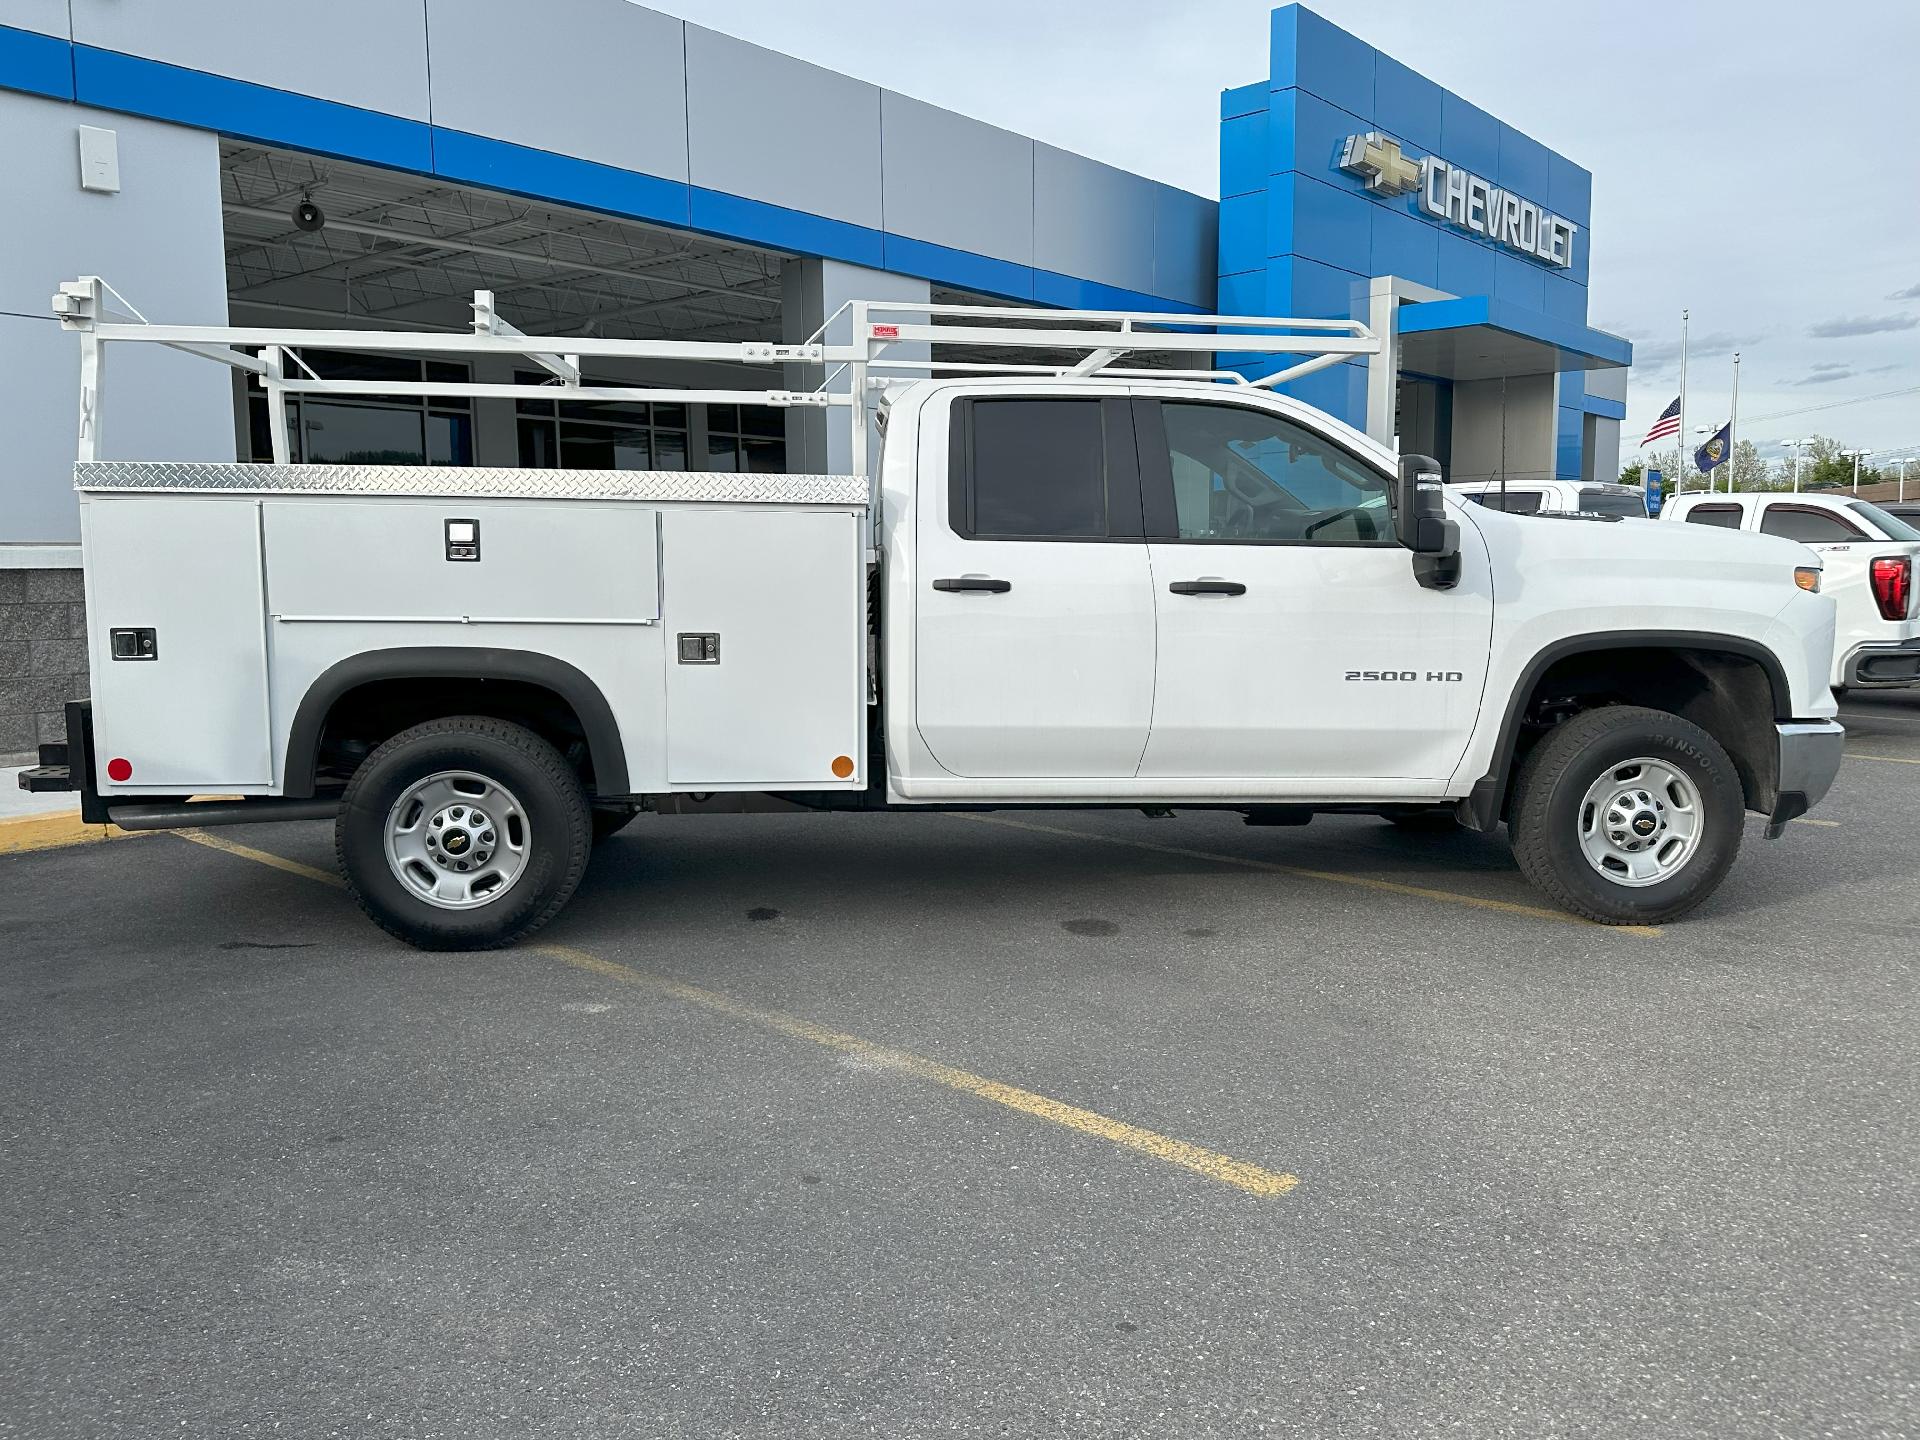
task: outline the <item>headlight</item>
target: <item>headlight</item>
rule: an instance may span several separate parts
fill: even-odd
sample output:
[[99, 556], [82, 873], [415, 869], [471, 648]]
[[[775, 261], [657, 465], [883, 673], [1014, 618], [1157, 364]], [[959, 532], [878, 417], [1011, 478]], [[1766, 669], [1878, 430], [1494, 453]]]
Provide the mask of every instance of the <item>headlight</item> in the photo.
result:
[[1819, 567], [1796, 567], [1793, 573], [1796, 585], [1801, 589], [1813, 593], [1818, 593], [1820, 589], [1820, 579], [1821, 571]]

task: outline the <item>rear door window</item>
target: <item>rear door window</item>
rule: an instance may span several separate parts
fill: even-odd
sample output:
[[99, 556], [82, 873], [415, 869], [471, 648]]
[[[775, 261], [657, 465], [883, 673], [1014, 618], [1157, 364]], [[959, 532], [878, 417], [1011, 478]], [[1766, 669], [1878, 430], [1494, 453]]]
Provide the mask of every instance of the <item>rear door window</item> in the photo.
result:
[[1775, 505], [1767, 508], [1762, 516], [1761, 533], [1780, 536], [1811, 544], [1845, 543], [1864, 537], [1864, 533], [1850, 522], [1830, 512], [1805, 506]]
[[1134, 465], [1113, 463], [1116, 457], [1131, 459], [1131, 418], [1125, 401], [1099, 398], [1012, 397], [963, 401], [957, 407], [950, 521], [956, 532], [969, 539], [1042, 540], [1140, 538], [1138, 479]]
[[1579, 507], [1581, 513], [1643, 518], [1647, 515], [1644, 497], [1640, 494], [1596, 489], [1581, 489]]
[[1684, 518], [1689, 523], [1715, 526], [1723, 528], [1740, 529], [1742, 524], [1742, 508], [1736, 505], [1699, 505], [1688, 510]]

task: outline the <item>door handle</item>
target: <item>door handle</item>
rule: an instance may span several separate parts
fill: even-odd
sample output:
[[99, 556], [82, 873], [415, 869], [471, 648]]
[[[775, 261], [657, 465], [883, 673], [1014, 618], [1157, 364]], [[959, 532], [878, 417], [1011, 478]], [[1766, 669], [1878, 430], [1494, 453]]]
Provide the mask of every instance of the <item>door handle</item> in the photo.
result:
[[1005, 593], [1011, 590], [1011, 582], [1003, 579], [973, 576], [935, 579], [932, 583], [933, 590], [943, 592], [972, 592]]
[[1246, 585], [1239, 582], [1214, 578], [1172, 582], [1168, 587], [1171, 593], [1182, 595], [1211, 595], [1240, 596], [1246, 593]]

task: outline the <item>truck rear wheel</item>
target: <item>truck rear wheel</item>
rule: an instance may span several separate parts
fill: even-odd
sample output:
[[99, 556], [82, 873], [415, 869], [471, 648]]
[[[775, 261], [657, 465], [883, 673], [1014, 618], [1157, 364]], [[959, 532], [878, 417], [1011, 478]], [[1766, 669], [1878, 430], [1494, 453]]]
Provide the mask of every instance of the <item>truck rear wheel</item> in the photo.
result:
[[1509, 823], [1512, 852], [1530, 882], [1560, 906], [1583, 917], [1608, 924], [1646, 924], [1673, 919], [1696, 906], [1715, 889], [1739, 853], [1745, 800], [1737, 773], [1725, 750], [1699, 726], [1665, 711], [1623, 706], [1587, 711], [1559, 725], [1528, 755], [1516, 778]]
[[411, 945], [428, 950], [476, 950], [507, 945], [535, 931], [561, 909], [581, 879], [591, 847], [592, 829], [587, 799], [577, 776], [556, 749], [525, 727], [488, 717], [468, 716], [432, 720], [400, 733], [379, 746], [353, 774], [336, 825], [336, 851], [349, 888], [374, 923]]

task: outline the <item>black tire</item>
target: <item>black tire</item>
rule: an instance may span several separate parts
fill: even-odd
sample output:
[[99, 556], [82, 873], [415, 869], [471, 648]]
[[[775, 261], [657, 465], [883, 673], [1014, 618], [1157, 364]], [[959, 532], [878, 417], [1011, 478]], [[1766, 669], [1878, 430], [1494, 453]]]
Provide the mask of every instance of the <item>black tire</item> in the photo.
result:
[[591, 812], [592, 840], [597, 845], [625, 828], [639, 813], [638, 808], [630, 805], [593, 805]]
[[[525, 727], [489, 717], [468, 716], [437, 719], [412, 727], [381, 744], [353, 774], [336, 823], [336, 854], [349, 889], [368, 916], [385, 931], [420, 949], [442, 951], [477, 950], [506, 946], [536, 931], [561, 909], [580, 881], [590, 853], [592, 828], [587, 800], [579, 778], [555, 748]], [[396, 876], [386, 854], [387, 825], [395, 806], [411, 785], [441, 771], [473, 771], [510, 790], [526, 813], [526, 855], [517, 877], [497, 897], [465, 910], [443, 909], [419, 897]]]
[[[1647, 708], [1621, 706], [1584, 712], [1554, 728], [1529, 754], [1516, 775], [1509, 817], [1510, 845], [1521, 870], [1535, 887], [1565, 910], [1607, 924], [1652, 924], [1674, 919], [1700, 904], [1719, 884], [1739, 852], [1744, 816], [1744, 795], [1736, 769], [1723, 748], [1701, 728], [1678, 716]], [[1581, 812], [1588, 788], [1614, 768], [1638, 757], [1661, 761], [1693, 783], [1703, 818], [1694, 851], [1672, 876], [1637, 888], [1610, 880], [1589, 860], [1580, 843]]]

